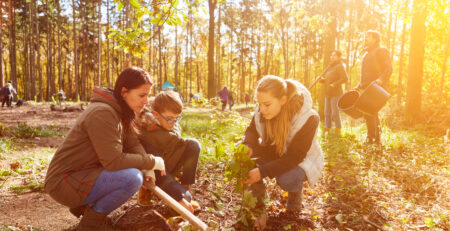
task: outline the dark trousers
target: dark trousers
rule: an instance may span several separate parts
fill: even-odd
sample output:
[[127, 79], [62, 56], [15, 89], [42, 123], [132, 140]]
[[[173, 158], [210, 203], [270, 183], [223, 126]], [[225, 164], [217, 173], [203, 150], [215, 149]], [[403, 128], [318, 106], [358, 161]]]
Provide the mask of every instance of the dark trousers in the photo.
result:
[[[161, 176], [160, 171], [156, 170], [155, 173], [156, 181], [156, 185], [160, 187], [164, 191], [177, 201], [179, 201], [183, 198], [190, 200], [190, 199], [185, 197], [190, 197], [190, 193], [188, 191], [183, 185], [189, 185], [195, 183], [195, 178], [197, 167], [198, 160], [200, 152], [200, 145], [198, 141], [194, 139], [189, 139], [186, 145], [186, 147], [180, 160], [177, 164], [175, 171], [170, 173], [167, 171], [165, 176]], [[148, 144], [144, 145], [144, 146], [147, 153], [154, 153], [158, 156], [158, 150], [152, 146]], [[175, 176], [179, 172], [181, 172], [180, 183], [176, 180]]]
[[227, 101], [221, 101], [222, 103], [222, 111], [224, 111], [226, 107], [227, 103]]
[[12, 103], [13, 96], [6, 96], [4, 98], [3, 96], [2, 105], [3, 108], [5, 103], [7, 104], [7, 107], [11, 107], [11, 103]]
[[379, 142], [380, 140], [381, 129], [380, 129], [378, 113], [374, 115], [369, 115], [365, 114], [364, 117], [366, 122], [367, 130], [367, 141], [370, 142]]

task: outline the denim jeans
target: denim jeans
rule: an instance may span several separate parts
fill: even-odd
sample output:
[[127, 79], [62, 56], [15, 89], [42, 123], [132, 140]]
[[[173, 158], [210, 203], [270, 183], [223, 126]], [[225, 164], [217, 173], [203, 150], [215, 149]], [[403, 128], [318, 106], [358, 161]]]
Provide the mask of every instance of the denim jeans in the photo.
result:
[[[176, 168], [175, 172], [171, 173], [166, 172], [166, 176], [161, 176], [160, 171], [155, 171], [156, 185], [158, 186], [176, 200], [179, 201], [183, 198], [190, 200], [190, 194], [187, 190], [183, 185], [189, 185], [195, 183], [195, 178], [197, 167], [198, 160], [200, 152], [200, 145], [198, 141], [194, 139], [188, 139], [185, 149]], [[154, 153], [158, 156], [158, 152], [155, 148], [148, 144], [144, 145], [147, 153]], [[177, 174], [177, 172], [183, 172], [179, 183], [172, 174]]]
[[97, 212], [103, 214], [108, 214], [123, 204], [137, 192], [143, 183], [143, 176], [140, 170], [135, 168], [129, 168], [116, 171], [103, 170], [97, 179], [87, 198], [82, 205], [88, 205]]
[[337, 128], [341, 128], [341, 123], [339, 111], [337, 103], [339, 98], [340, 97], [329, 97], [331, 98], [326, 97], [325, 100], [325, 113], [324, 111], [325, 117], [325, 128], [331, 128], [333, 120], [335, 123], [335, 127]]

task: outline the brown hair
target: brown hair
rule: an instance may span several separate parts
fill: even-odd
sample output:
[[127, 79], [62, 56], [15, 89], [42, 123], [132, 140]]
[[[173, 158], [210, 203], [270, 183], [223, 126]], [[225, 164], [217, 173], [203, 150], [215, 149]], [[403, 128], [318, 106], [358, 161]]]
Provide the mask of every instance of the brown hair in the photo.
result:
[[153, 110], [159, 113], [163, 113], [164, 111], [168, 111], [172, 112], [176, 114], [180, 114], [182, 112], [183, 106], [183, 105], [180, 98], [178, 93], [173, 91], [163, 91], [158, 94], [155, 98], [152, 105]]
[[287, 96], [287, 101], [281, 108], [281, 112], [273, 118], [269, 120], [265, 120], [265, 131], [263, 141], [268, 144], [274, 143], [276, 147], [276, 150], [279, 156], [283, 155], [285, 151], [286, 140], [289, 134], [292, 117], [301, 110], [304, 100], [303, 95], [299, 94], [294, 80], [289, 79], [285, 80], [279, 77], [270, 75], [265, 75], [258, 83], [256, 90], [256, 92], [263, 92], [271, 94], [274, 97], [280, 100], [283, 96]]
[[136, 67], [128, 67], [121, 72], [115, 83], [115, 86], [113, 94], [116, 99], [122, 110], [122, 114], [121, 116], [122, 120], [122, 124], [124, 128], [125, 132], [130, 132], [131, 130], [138, 131], [135, 122], [135, 114], [125, 101], [122, 96], [121, 92], [123, 87], [128, 90], [135, 89], [145, 84], [149, 84], [153, 85], [154, 83], [152, 79], [148, 73], [144, 70], [140, 68]]
[[365, 33], [368, 35], [374, 38], [376, 42], [377, 46], [378, 45], [380, 44], [381, 36], [379, 32], [375, 30], [369, 30]]

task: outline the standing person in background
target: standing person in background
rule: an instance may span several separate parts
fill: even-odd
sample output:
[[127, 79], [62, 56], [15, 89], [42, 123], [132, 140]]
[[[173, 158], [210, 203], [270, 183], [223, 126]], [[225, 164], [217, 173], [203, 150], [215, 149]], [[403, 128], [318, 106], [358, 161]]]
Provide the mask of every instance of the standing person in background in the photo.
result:
[[146, 153], [137, 136], [138, 131], [135, 122], [135, 114], [139, 113], [148, 102], [148, 98], [153, 82], [148, 73], [139, 68], [129, 67], [122, 71], [116, 81], [114, 90], [100, 87], [94, 89], [91, 98], [91, 103], [78, 118], [68, 135], [51, 160], [46, 176], [44, 190], [57, 202], [70, 208], [69, 210], [75, 217], [82, 217], [77, 230], [87, 231], [102, 230], [113, 230], [111, 226], [107, 221], [107, 215], [120, 206], [136, 193], [143, 184], [144, 180], [155, 182], [154, 178], [143, 176], [141, 170], [160, 170], [161, 175], [165, 175], [164, 159]]
[[[387, 90], [389, 79], [393, 70], [389, 51], [385, 48], [380, 46], [380, 32], [370, 30], [366, 32], [365, 39], [365, 46], [366, 44], [365, 53], [361, 65], [361, 71], [360, 82], [355, 89], [361, 92], [369, 86], [374, 81], [380, 86]], [[380, 127], [378, 113], [374, 115], [365, 114], [364, 116], [367, 128], [367, 138], [366, 142], [380, 144], [381, 129]]]
[[222, 89], [223, 90], [218, 91], [218, 93], [220, 97], [220, 99], [222, 103], [222, 111], [224, 111], [228, 102], [229, 94], [230, 94], [226, 86]]
[[248, 107], [248, 103], [250, 102], [250, 98], [249, 93], [246, 93], [245, 95], [245, 99], [246, 107]]
[[12, 80], [9, 80], [7, 84], [1, 89], [1, 95], [3, 96], [2, 105], [2, 109], [6, 103], [7, 107], [12, 107], [12, 101], [14, 97], [15, 93], [16, 95], [17, 93], [15, 89], [12, 85]]
[[334, 50], [331, 55], [331, 62], [322, 75], [320, 81], [324, 84], [325, 92], [325, 132], [329, 132], [332, 125], [332, 121], [334, 121], [336, 129], [336, 133], [340, 135], [341, 125], [341, 121], [339, 113], [338, 105], [337, 105], [339, 97], [343, 95], [342, 84], [344, 84], [348, 79], [341, 57], [341, 52], [338, 50]]

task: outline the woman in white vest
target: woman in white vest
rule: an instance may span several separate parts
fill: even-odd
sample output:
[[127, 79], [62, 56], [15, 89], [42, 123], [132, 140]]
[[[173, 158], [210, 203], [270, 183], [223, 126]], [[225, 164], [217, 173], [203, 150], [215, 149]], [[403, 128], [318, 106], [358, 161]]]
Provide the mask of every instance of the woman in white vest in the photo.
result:
[[[268, 75], [263, 77], [258, 83], [256, 90], [258, 106], [250, 124], [245, 133], [244, 143], [249, 147], [249, 155], [257, 158], [257, 166], [248, 172], [248, 180], [244, 183], [251, 184], [250, 188], [254, 196], [258, 198], [258, 209], [264, 208], [263, 199], [265, 195], [265, 187], [262, 181], [264, 177], [276, 178], [278, 185], [284, 190], [288, 192], [287, 211], [300, 211], [302, 204], [302, 195], [303, 181], [307, 180], [311, 186], [315, 184], [319, 178], [324, 165], [323, 156], [317, 138], [317, 130], [319, 122], [319, 116], [312, 108], [312, 99], [310, 93], [302, 84], [297, 81]], [[262, 230], [265, 225], [266, 216], [264, 213], [259, 219], [260, 225], [256, 224], [258, 229]]]

